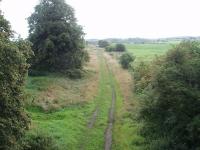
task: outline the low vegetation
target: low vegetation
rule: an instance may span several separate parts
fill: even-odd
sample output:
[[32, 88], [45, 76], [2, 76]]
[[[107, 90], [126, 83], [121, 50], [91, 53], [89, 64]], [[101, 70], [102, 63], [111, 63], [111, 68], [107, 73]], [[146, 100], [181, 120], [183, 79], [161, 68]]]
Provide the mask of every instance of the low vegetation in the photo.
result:
[[98, 42], [98, 46], [101, 48], [105, 48], [110, 45], [109, 42], [108, 42], [105, 40], [99, 40]]
[[126, 48], [124, 44], [118, 44], [114, 45], [110, 45], [106, 47], [105, 48], [106, 51], [109, 52], [125, 52], [126, 50]]

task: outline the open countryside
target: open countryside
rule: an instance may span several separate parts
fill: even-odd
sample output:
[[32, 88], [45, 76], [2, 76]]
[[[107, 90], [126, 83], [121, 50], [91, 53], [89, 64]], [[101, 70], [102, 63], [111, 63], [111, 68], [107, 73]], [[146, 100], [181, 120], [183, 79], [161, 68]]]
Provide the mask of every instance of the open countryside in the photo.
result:
[[64, 0], [40, 0], [27, 20], [29, 28], [29, 34], [27, 38], [16, 37], [16, 33], [12, 29], [12, 25], [1, 10], [0, 13], [0, 135], [0, 150], [200, 150], [200, 145], [200, 68], [200, 38], [196, 36], [185, 36], [153, 39], [149, 38], [110, 38], [84, 39], [84, 30], [77, 20], [74, 8]]

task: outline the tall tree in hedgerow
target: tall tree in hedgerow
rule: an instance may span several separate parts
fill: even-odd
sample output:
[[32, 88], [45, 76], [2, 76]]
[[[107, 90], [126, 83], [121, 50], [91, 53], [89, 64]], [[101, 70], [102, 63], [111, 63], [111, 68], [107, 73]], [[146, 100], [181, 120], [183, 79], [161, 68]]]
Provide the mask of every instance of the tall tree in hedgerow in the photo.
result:
[[35, 56], [32, 61], [34, 69], [39, 70], [55, 72], [64, 72], [70, 69], [81, 69], [87, 57], [87, 53], [83, 50], [84, 48], [84, 43], [82, 27], [77, 24], [77, 21], [74, 15], [74, 9], [67, 4], [66, 4], [64, 0], [41, 0], [39, 4], [35, 8], [35, 12], [30, 16], [28, 20], [30, 29], [29, 32], [30, 33], [29, 38], [33, 45], [33, 49]]
[[16, 149], [18, 142], [23, 135], [25, 131], [28, 127], [29, 120], [23, 108], [23, 87], [25, 79], [29, 65], [27, 64], [27, 60], [31, 53], [31, 47], [29, 42], [21, 40], [15, 41], [11, 41], [12, 32], [8, 21], [4, 19], [4, 16], [0, 13], [0, 150], [12, 150]]

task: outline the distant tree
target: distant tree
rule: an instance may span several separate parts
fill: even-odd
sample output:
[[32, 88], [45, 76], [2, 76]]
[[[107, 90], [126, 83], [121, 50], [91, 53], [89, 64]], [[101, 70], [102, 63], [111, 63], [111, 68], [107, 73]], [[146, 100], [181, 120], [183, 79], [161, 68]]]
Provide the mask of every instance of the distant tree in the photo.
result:
[[98, 41], [98, 43], [99, 47], [103, 48], [107, 48], [105, 47], [109, 46], [109, 42], [104, 40], [102, 40]]
[[120, 62], [121, 66], [125, 69], [128, 69], [131, 65], [131, 63], [135, 60], [135, 56], [134, 58], [130, 53], [125, 53], [121, 55], [120, 58]]
[[84, 51], [84, 37], [83, 39], [84, 34], [82, 30], [82, 27], [77, 24], [77, 21], [74, 15], [74, 10], [72, 7], [65, 3], [65, 0], [41, 0], [39, 4], [35, 7], [35, 11], [28, 19], [30, 31], [28, 32], [30, 33], [29, 38], [33, 45], [32, 47], [34, 51], [35, 55], [34, 59], [32, 61], [34, 69], [39, 70], [43, 70], [57, 72], [61, 72], [65, 71], [69, 69], [81, 69], [83, 65], [86, 60], [85, 59], [86, 51]]
[[108, 46], [104, 49], [108, 52], [116, 51], [115, 50], [115, 46], [109, 45], [111, 46]]
[[126, 51], [126, 48], [124, 44], [116, 44], [115, 52], [116, 51], [121, 52]]
[[4, 17], [0, 12], [0, 150], [14, 150], [18, 146], [18, 142], [24, 134], [25, 131], [28, 127], [29, 120], [24, 110], [23, 103], [24, 98], [23, 95], [23, 88], [29, 64], [27, 64], [27, 60], [32, 53], [30, 45], [28, 41], [19, 40], [14, 42], [10, 40], [12, 33], [10, 25], [8, 21], [4, 19]]

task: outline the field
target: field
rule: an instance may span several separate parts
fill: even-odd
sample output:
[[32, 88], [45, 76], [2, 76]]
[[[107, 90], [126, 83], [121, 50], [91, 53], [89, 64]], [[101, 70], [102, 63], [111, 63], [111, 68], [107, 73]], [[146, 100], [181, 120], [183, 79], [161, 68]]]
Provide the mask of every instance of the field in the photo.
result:
[[175, 45], [175, 43], [170, 42], [168, 43], [163, 43], [147, 44], [127, 44], [126, 46], [127, 50], [133, 54], [135, 57], [136, 55], [136, 61], [148, 61], [152, 60], [157, 54], [157, 56], [165, 54], [165, 53]]

